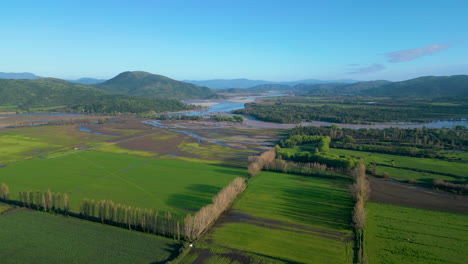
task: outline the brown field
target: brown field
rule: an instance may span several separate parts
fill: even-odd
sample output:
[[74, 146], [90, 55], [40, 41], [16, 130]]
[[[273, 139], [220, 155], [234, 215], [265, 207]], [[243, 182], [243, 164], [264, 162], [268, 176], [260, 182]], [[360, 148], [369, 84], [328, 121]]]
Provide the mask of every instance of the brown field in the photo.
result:
[[429, 189], [421, 187], [412, 186], [405, 184], [391, 182], [383, 179], [368, 177], [371, 185], [371, 194], [369, 200], [373, 202], [418, 208], [455, 213], [468, 214], [468, 197], [465, 196], [439, 192]]

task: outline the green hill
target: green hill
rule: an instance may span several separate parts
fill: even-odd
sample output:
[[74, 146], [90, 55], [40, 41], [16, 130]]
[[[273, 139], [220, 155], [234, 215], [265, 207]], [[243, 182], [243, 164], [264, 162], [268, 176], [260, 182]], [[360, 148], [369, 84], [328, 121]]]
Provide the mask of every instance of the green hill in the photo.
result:
[[110, 94], [102, 90], [86, 85], [71, 83], [63, 80], [50, 78], [44, 78], [32, 80], [20, 80], [0, 79], [0, 106], [11, 106], [11, 110], [18, 109], [22, 111], [29, 111], [30, 108], [37, 107], [62, 106], [62, 110], [70, 110], [74, 112], [95, 113], [144, 113], [152, 111], [159, 112], [187, 110], [192, 108], [177, 100], [155, 99], [141, 97]]
[[124, 72], [109, 80], [103, 83], [96, 85], [97, 88], [113, 93], [136, 96], [140, 96], [148, 98], [171, 99], [195, 99], [208, 97], [214, 94], [209, 88], [174, 80], [167, 77], [140, 71], [136, 71], [132, 72]]
[[74, 84], [63, 80], [51, 78], [42, 78], [40, 79], [29, 80], [19, 79], [0, 79], [0, 105], [23, 105], [31, 107], [34, 106], [51, 106], [66, 105], [75, 103], [78, 101], [84, 101], [91, 100], [97, 96], [108, 94], [105, 92], [89, 86], [78, 84]]
[[468, 75], [456, 75], [452, 76], [433, 76], [421, 77], [405, 81], [389, 83], [382, 86], [361, 91], [362, 95], [366, 95], [380, 97], [468, 97]]

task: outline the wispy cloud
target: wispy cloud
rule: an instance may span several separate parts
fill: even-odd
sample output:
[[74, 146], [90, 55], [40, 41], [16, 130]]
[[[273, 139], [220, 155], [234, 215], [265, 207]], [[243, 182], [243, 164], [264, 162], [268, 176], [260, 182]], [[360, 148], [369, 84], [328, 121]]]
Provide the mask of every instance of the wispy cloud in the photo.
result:
[[396, 63], [408, 61], [413, 60], [422, 56], [429, 55], [439, 52], [448, 48], [452, 46], [451, 44], [440, 44], [437, 43], [433, 44], [422, 47], [411, 49], [409, 49], [398, 51], [386, 53], [384, 55], [388, 58], [388, 62]]
[[351, 67], [359, 66], [361, 64], [351, 63], [353, 64], [349, 64], [346, 66]]
[[375, 64], [373, 64], [369, 66], [352, 69], [348, 74], [365, 74], [372, 73], [384, 70], [387, 68], [383, 65], [373, 63]]

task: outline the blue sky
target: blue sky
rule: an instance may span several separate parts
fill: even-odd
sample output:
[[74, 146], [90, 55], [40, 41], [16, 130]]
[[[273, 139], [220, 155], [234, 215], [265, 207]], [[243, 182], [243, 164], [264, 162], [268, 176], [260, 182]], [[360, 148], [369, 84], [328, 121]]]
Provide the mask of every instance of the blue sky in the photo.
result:
[[110, 78], [123, 71], [132, 70], [141, 70], [164, 75], [176, 79], [193, 79], [242, 78], [284, 81], [314, 78], [319, 79], [347, 79], [368, 80], [377, 79], [400, 80], [426, 75], [468, 74], [468, 1], [397, 1], [370, 1], [228, 0], [220, 0], [74, 1], [25, 1], [0, 1], [0, 72], [32, 72], [38, 75], [62, 78], [76, 78], [83, 77]]

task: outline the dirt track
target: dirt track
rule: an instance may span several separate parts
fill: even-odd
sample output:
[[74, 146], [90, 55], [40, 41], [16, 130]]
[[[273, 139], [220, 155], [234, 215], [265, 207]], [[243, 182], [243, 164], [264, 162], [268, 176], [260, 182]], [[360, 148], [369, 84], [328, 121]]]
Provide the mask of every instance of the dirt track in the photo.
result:
[[397, 183], [387, 181], [383, 179], [373, 178], [369, 178], [371, 189], [370, 201], [388, 204], [412, 207], [417, 208], [440, 211], [455, 213], [468, 214], [468, 197], [465, 196], [443, 193], [420, 187]]

